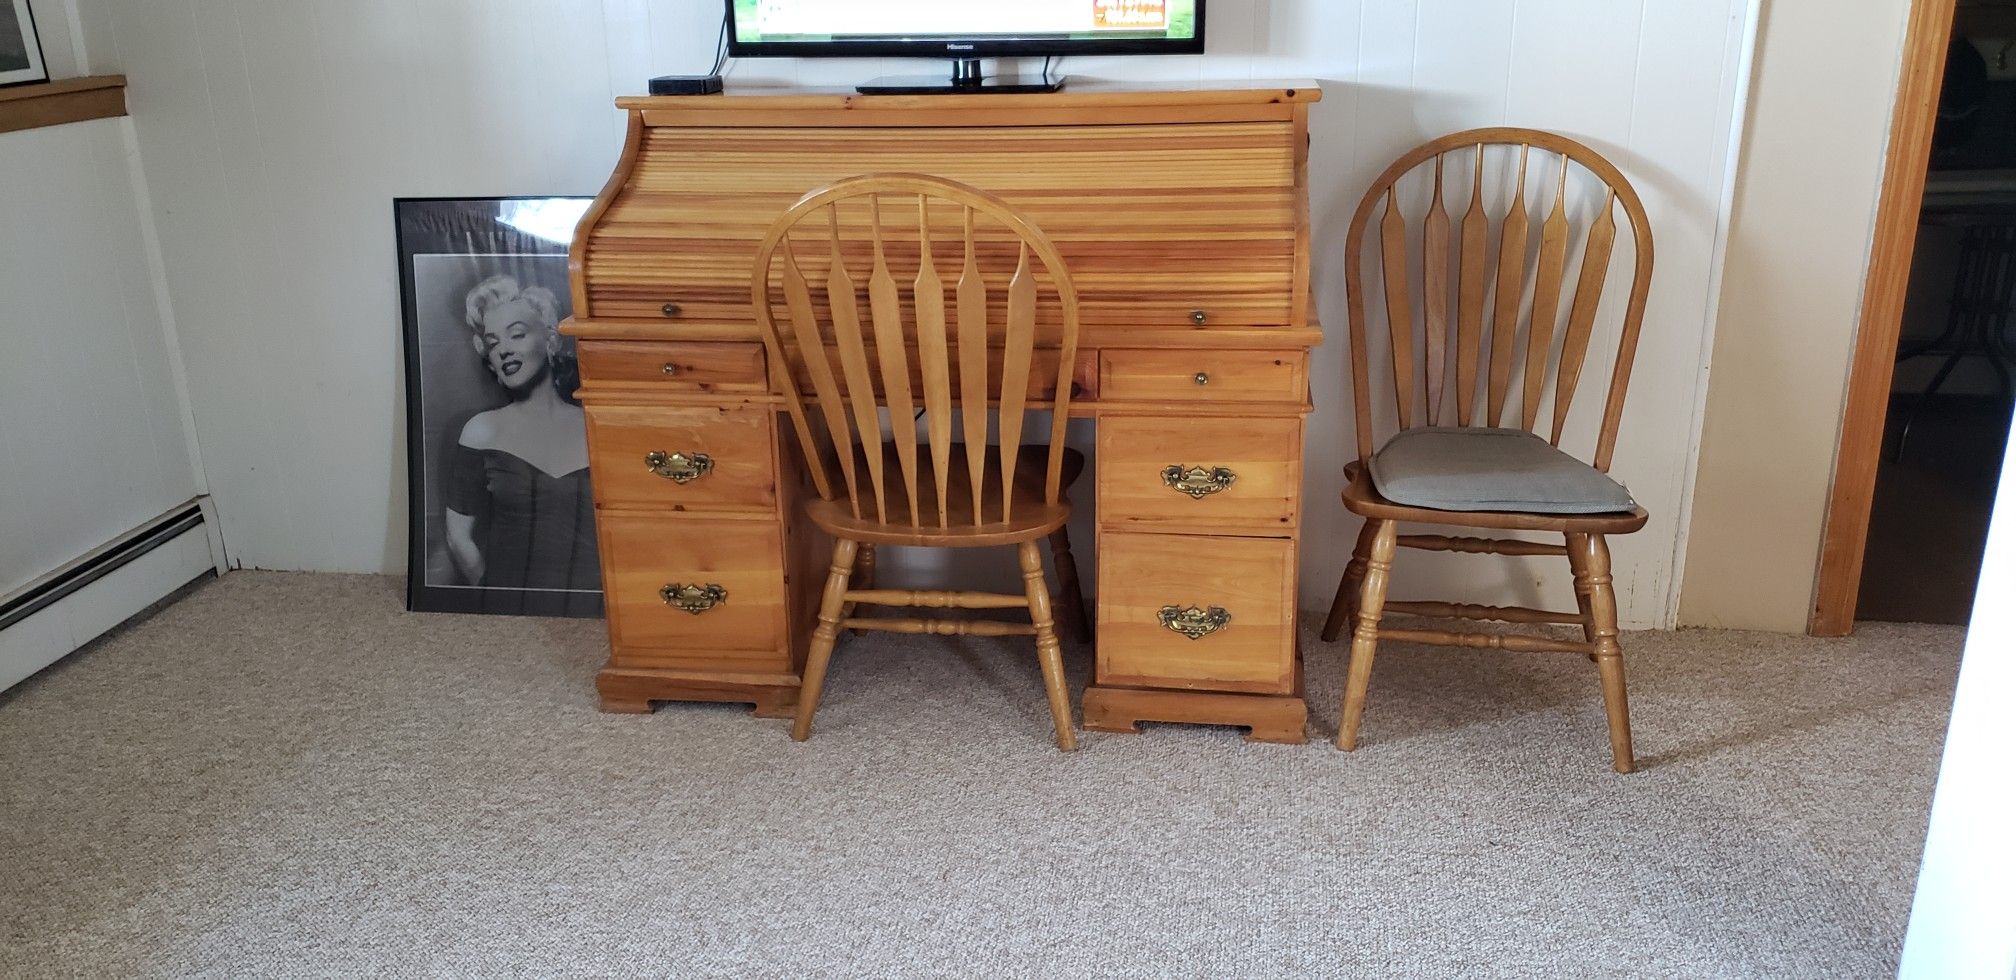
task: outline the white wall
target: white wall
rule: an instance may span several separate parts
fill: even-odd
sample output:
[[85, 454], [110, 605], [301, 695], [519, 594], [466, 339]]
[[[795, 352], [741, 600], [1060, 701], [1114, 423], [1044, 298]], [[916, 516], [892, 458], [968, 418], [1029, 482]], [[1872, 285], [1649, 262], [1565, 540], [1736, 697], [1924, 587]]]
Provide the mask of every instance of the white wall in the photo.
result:
[[1811, 609], [1818, 557], [1898, 75], [1909, 0], [1861, 0], [1847, 17], [1836, 0], [1771, 0], [1762, 23], [1720, 309], [1680, 615], [1683, 624], [1803, 632]]
[[150, 263], [144, 208], [136, 192], [125, 119], [108, 119], [0, 134], [0, 223], [0, 420], [0, 598], [197, 496], [200, 487]]
[[[390, 199], [398, 195], [593, 194], [612, 166], [620, 131], [610, 98], [639, 91], [650, 74], [699, 71], [710, 61], [721, 6], [711, 0], [365, 0], [333, 6], [300, 0], [80, 0], [80, 29], [109, 69], [126, 71], [192, 378], [207, 469], [236, 559], [260, 567], [396, 572], [404, 567], [404, 448]], [[1327, 604], [1354, 527], [1335, 500], [1348, 450], [1339, 235], [1358, 194], [1389, 158], [1435, 134], [1473, 126], [1510, 123], [1564, 131], [1611, 155], [1645, 195], [1659, 239], [1658, 277], [1616, 471], [1655, 516], [1648, 530], [1616, 545], [1626, 621], [1645, 626], [1669, 621], [1709, 312], [1711, 274], [1746, 0], [1213, 0], [1208, 20], [1211, 55], [1190, 58], [1072, 60], [1063, 69], [1078, 75], [1184, 79], [1314, 76], [1324, 82], [1311, 168], [1322, 316], [1333, 340], [1319, 351], [1311, 443], [1304, 603]], [[1565, 568], [1526, 573], [1474, 558], [1462, 566], [1411, 553], [1400, 574], [1401, 592], [1467, 584], [1478, 601], [1525, 600], [1541, 581], [1551, 602], [1568, 602]], [[891, 63], [747, 61], [730, 78], [845, 84], [903, 66]]]

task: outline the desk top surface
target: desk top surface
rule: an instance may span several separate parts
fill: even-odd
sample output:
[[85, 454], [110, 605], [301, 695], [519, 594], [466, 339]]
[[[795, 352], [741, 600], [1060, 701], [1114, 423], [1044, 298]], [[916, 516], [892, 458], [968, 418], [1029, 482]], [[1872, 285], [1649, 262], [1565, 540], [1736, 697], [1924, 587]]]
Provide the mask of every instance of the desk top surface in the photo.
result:
[[1071, 77], [1060, 92], [1020, 94], [1003, 93], [908, 95], [862, 95], [850, 88], [761, 85], [732, 86], [722, 94], [698, 96], [633, 96], [618, 98], [615, 105], [627, 110], [714, 110], [846, 108], [931, 108], [935, 109], [1191, 105], [1210, 104], [1221, 105], [1320, 102], [1321, 89], [1313, 79], [1162, 82], [1120, 81]]

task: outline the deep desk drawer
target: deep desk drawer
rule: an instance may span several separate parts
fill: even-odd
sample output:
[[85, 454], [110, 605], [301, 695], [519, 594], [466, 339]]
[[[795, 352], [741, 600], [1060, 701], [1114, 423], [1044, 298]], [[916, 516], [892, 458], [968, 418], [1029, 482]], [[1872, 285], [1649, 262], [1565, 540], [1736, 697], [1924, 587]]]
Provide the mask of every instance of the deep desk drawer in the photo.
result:
[[776, 505], [776, 481], [772, 447], [774, 414], [759, 407], [671, 406], [625, 406], [592, 404], [587, 407], [591, 476], [599, 508], [731, 509], [768, 510]]
[[689, 517], [599, 513], [606, 599], [612, 644], [620, 651], [648, 648], [705, 651], [742, 650], [775, 655], [755, 659], [785, 664], [785, 587], [779, 562], [781, 531], [775, 523], [695, 519]]
[[1097, 679], [1099, 685], [1205, 690], [1263, 694], [1292, 694], [1295, 686], [1295, 605], [1294, 542], [1286, 538], [1239, 538], [1188, 535], [1103, 533], [1100, 538]]
[[763, 349], [758, 343], [583, 341], [577, 346], [584, 383], [654, 384], [682, 390], [711, 391], [767, 391]]
[[1304, 401], [1307, 394], [1306, 353], [1301, 351], [1104, 349], [1101, 353], [1100, 397], [1104, 400], [1235, 401]]
[[1114, 529], [1217, 531], [1282, 535], [1294, 531], [1299, 513], [1302, 424], [1299, 418], [1204, 418], [1192, 419], [1116, 416], [1103, 419], [1098, 426], [1098, 514]]

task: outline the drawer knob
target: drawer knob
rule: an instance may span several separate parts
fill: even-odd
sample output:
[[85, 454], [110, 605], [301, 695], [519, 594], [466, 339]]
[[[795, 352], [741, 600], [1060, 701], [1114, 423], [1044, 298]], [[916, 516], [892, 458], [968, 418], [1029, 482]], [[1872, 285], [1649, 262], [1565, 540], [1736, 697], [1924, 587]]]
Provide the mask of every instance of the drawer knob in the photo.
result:
[[1189, 316], [1193, 324], [1201, 326], [1206, 324], [1208, 320], [1208, 315], [1206, 311], [1202, 309], [1192, 310]]
[[1193, 376], [1193, 380], [1196, 385], [1201, 386], [1208, 385], [1210, 379], [1208, 373], [1203, 371], [1199, 371]]
[[1166, 467], [1161, 473], [1162, 479], [1166, 486], [1175, 491], [1200, 500], [1207, 496], [1219, 493], [1229, 488], [1237, 479], [1235, 472], [1228, 467], [1213, 467], [1208, 469], [1202, 466], [1186, 467], [1179, 464]]
[[718, 584], [690, 584], [670, 583], [660, 590], [661, 597], [668, 606], [695, 615], [703, 613], [726, 601], [728, 593], [724, 587]]
[[667, 362], [662, 365], [661, 370], [662, 374], [669, 377], [678, 375], [679, 369], [678, 365], [672, 362]]
[[679, 316], [681, 312], [681, 308], [679, 304], [672, 302], [667, 302], [661, 306], [661, 312], [665, 317], [670, 318]]
[[1183, 607], [1168, 604], [1159, 610], [1159, 621], [1168, 629], [1194, 641], [1222, 630], [1230, 623], [1230, 614], [1222, 607], [1212, 606], [1205, 609], [1195, 606]]
[[703, 453], [692, 453], [652, 451], [646, 454], [645, 461], [650, 471], [656, 475], [682, 485], [706, 476], [712, 472], [714, 463], [710, 455]]

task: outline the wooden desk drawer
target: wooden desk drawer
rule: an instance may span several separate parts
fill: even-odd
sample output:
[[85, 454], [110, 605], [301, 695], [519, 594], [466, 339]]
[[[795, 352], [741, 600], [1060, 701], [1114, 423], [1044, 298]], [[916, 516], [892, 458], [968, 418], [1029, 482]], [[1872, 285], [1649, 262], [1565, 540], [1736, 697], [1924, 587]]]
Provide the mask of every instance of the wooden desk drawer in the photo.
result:
[[[646, 648], [774, 652], [780, 669], [787, 664], [784, 571], [780, 564], [781, 532], [776, 523], [708, 520], [687, 517], [604, 513], [598, 515], [604, 564], [604, 588], [612, 643], [617, 649]], [[688, 590], [668, 600], [665, 590], [676, 587]]]
[[1187, 535], [1104, 533], [1100, 536], [1097, 684], [1271, 694], [1293, 694], [1295, 685], [1295, 591], [1294, 542], [1286, 538], [1239, 538]]
[[1210, 349], [1187, 350], [1145, 350], [1107, 349], [1102, 351], [1100, 397], [1104, 400], [1224, 400], [1303, 401], [1307, 396], [1306, 353], [1298, 351], [1261, 351]]
[[768, 389], [763, 351], [760, 343], [583, 341], [577, 346], [584, 383], [645, 383], [701, 391], [760, 391]]
[[1298, 417], [1192, 419], [1115, 416], [1101, 420], [1098, 427], [1098, 512], [1102, 520], [1117, 529], [1170, 530], [1227, 530], [1235, 533], [1288, 534], [1298, 525], [1303, 425]]
[[624, 406], [593, 404], [586, 407], [592, 480], [599, 508], [741, 509], [770, 511], [776, 504], [776, 480], [773, 448], [774, 414], [760, 407], [674, 406]]

